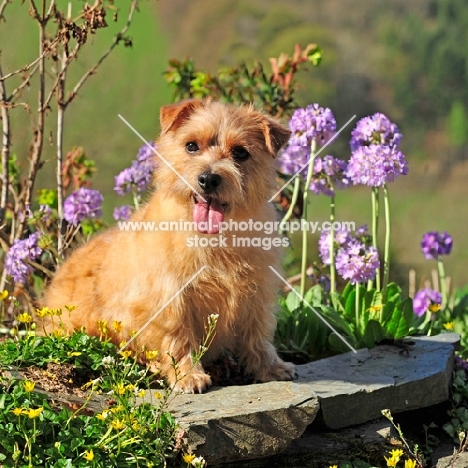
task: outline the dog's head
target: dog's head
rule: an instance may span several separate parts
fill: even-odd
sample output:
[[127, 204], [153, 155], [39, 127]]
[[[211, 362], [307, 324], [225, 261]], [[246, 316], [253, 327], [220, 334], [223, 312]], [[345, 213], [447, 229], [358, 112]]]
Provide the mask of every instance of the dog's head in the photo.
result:
[[[197, 100], [189, 100], [161, 108], [161, 134], [157, 144], [158, 150], [166, 161], [160, 161], [156, 176], [157, 187], [187, 206], [187, 216], [192, 216], [195, 222], [210, 222], [215, 226], [227, 216], [236, 220], [247, 219], [254, 216], [272, 195], [275, 186], [276, 154], [289, 138], [290, 132], [277, 121], [255, 110], [250, 106], [237, 107], [216, 102]], [[217, 233], [215, 229], [210, 233]]]

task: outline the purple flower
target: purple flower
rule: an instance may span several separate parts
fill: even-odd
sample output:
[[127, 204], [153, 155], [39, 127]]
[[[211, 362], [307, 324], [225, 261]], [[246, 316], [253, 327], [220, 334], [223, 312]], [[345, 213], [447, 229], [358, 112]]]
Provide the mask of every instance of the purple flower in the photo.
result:
[[329, 141], [336, 132], [336, 121], [333, 114], [329, 108], [324, 108], [315, 103], [307, 106], [306, 108], [300, 108], [295, 110], [289, 122], [289, 127], [292, 133], [289, 144], [295, 146], [304, 146], [309, 148], [313, 140], [322, 145]]
[[[278, 158], [280, 168], [280, 172], [284, 174], [294, 175], [304, 166], [306, 165], [309, 159], [309, 149], [304, 146], [295, 146], [289, 145], [282, 150], [279, 155]], [[307, 170], [306, 166], [301, 173], [305, 177]]]
[[375, 113], [373, 116], [365, 117], [358, 121], [355, 128], [352, 132], [352, 137], [350, 143], [351, 149], [353, 152], [363, 146], [379, 145], [388, 146], [398, 146], [402, 139], [402, 135], [399, 131], [398, 127], [393, 123], [383, 114], [379, 113]]
[[335, 189], [342, 189], [349, 185], [349, 180], [346, 174], [346, 170], [347, 166], [346, 162], [328, 155], [322, 159], [318, 156], [314, 162], [314, 170], [310, 186], [310, 190], [317, 194], [323, 194], [331, 197], [335, 195]]
[[12, 276], [15, 282], [20, 282], [24, 283], [29, 275], [33, 270], [32, 266], [27, 262], [36, 260], [41, 254], [42, 250], [38, 245], [38, 241], [41, 236], [41, 232], [35, 232], [25, 239], [21, 240], [16, 239], [6, 255], [5, 262], [5, 269], [8, 275]]
[[83, 220], [89, 218], [99, 218], [102, 214], [101, 208], [103, 200], [103, 197], [99, 191], [86, 188], [80, 188], [67, 197], [64, 203], [64, 217], [67, 222], [76, 226]]
[[[132, 163], [130, 167], [123, 170], [115, 177], [115, 185], [114, 190], [120, 195], [130, 192], [133, 188], [139, 193], [146, 191], [151, 183], [152, 175], [156, 167], [153, 150], [145, 144], [140, 148], [136, 158]], [[154, 146], [154, 142], [149, 142], [152, 148]]]
[[350, 281], [351, 284], [362, 283], [375, 278], [376, 272], [380, 265], [380, 263], [377, 250], [373, 246], [367, 247], [362, 243], [354, 239], [349, 242], [347, 246], [340, 248], [337, 253], [335, 262], [338, 273], [346, 280]]
[[[330, 264], [330, 241], [331, 231], [330, 230], [326, 231], [322, 231], [322, 232], [319, 238], [319, 251], [323, 264], [328, 265]], [[346, 230], [335, 230], [334, 233], [334, 244], [335, 250], [339, 248], [348, 244], [352, 238], [350, 232]]]
[[450, 254], [453, 244], [453, 240], [451, 236], [445, 231], [441, 233], [434, 231], [429, 231], [423, 235], [422, 239], [421, 244], [422, 251], [426, 259], [433, 259], [437, 260], [440, 255], [446, 255]]
[[129, 205], [121, 205], [123, 206], [116, 207], [113, 212], [113, 216], [116, 221], [125, 221], [129, 219], [132, 213], [132, 207]]
[[416, 315], [421, 316], [428, 310], [431, 305], [438, 306], [440, 306], [442, 299], [441, 293], [438, 292], [429, 288], [424, 289], [420, 290], [415, 294], [413, 301], [413, 310]]
[[392, 182], [398, 175], [406, 175], [408, 172], [408, 166], [404, 156], [396, 147], [390, 147], [378, 145], [364, 146], [358, 148], [353, 152], [349, 161], [346, 174], [354, 184], [361, 184], [376, 187], [381, 186], [388, 182]]

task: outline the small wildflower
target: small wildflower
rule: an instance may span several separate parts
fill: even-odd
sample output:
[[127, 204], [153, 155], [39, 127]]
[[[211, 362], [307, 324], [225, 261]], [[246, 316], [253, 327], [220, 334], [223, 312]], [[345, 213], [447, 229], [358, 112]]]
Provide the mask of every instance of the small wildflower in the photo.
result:
[[190, 463], [195, 459], [195, 455], [193, 454], [184, 454], [183, 457], [184, 462], [188, 464], [192, 464]]
[[113, 330], [117, 332], [121, 332], [123, 327], [122, 326], [122, 322], [120, 321], [113, 321], [112, 326]]
[[120, 341], [119, 348], [121, 349], [126, 347], [127, 343], [126, 341], [122, 341], [121, 343]]
[[22, 240], [16, 239], [7, 253], [5, 259], [5, 269], [8, 275], [12, 276], [15, 282], [25, 282], [30, 274], [33, 272], [33, 267], [28, 263], [37, 260], [42, 253], [42, 248], [38, 246], [38, 242], [41, 236], [41, 232], [35, 232], [25, 239]]
[[154, 396], [158, 399], [162, 399], [163, 395], [159, 392], [156, 391], [154, 394]]
[[338, 468], [338, 465], [330, 465], [329, 468]]
[[433, 290], [429, 288], [424, 288], [416, 293], [413, 300], [413, 307], [414, 313], [418, 316], [422, 316], [425, 312], [429, 310], [433, 314], [432, 310], [437, 311], [437, 304], [440, 311], [440, 305], [442, 301], [442, 295], [437, 291]]
[[126, 389], [127, 390], [131, 392], [133, 392], [135, 389], [136, 388], [135, 385], [131, 384], [129, 384], [125, 387]]
[[114, 390], [117, 395], [121, 395], [125, 394], [126, 390], [124, 384], [121, 382], [114, 386]]
[[158, 351], [156, 350], [149, 350], [145, 352], [146, 360], [150, 361], [154, 359], [158, 356]]
[[114, 414], [118, 414], [117, 413], [124, 411], [125, 407], [121, 404], [114, 406], [109, 410]]
[[99, 191], [82, 187], [77, 190], [67, 197], [64, 202], [64, 217], [67, 222], [76, 226], [85, 219], [93, 219], [100, 218], [102, 214], [101, 208], [103, 200], [103, 196]]
[[122, 351], [119, 353], [122, 357], [123, 359], [127, 359], [132, 356], [132, 351], [130, 350], [125, 350], [127, 351]]
[[454, 325], [455, 325], [454, 321], [449, 321], [451, 322], [444, 323], [443, 326], [446, 330], [452, 330], [454, 329]]
[[138, 330], [131, 330], [130, 335], [130, 337], [134, 337], [136, 334], [137, 336]]
[[25, 391], [29, 393], [33, 391], [35, 386], [35, 382], [33, 382], [28, 380], [24, 382], [24, 387]]
[[24, 408], [20, 407], [17, 407], [10, 411], [13, 413], [17, 416], [21, 416], [19, 415], [24, 414]]
[[409, 460], [405, 460], [405, 463], [404, 468], [416, 468], [416, 460], [407, 459]]
[[30, 419], [33, 419], [37, 417], [42, 413], [43, 409], [43, 407], [40, 407], [36, 409], [29, 409], [27, 414]]
[[437, 260], [441, 255], [449, 255], [451, 251], [453, 244], [453, 240], [451, 236], [445, 231], [440, 233], [435, 231], [429, 231], [423, 235], [421, 242], [421, 248], [424, 255], [426, 259], [433, 259]]
[[89, 461], [93, 461], [94, 459], [94, 454], [92, 449], [88, 450], [90, 451], [86, 450], [82, 456], [87, 460]]
[[107, 334], [108, 330], [107, 323], [107, 321], [98, 320], [97, 322], [97, 326], [98, 330], [101, 334]]
[[76, 309], [78, 307], [75, 305], [65, 305], [64, 307], [66, 308], [69, 313], [70, 313]]
[[137, 396], [140, 398], [142, 398], [146, 395], [146, 391], [145, 389], [141, 389], [137, 392]]
[[132, 207], [129, 205], [121, 205], [123, 206], [116, 207], [114, 208], [113, 215], [114, 220], [119, 221], [126, 221], [131, 218], [132, 211]]
[[75, 351], [76, 352], [70, 352], [70, 351], [67, 353], [68, 357], [74, 357], [79, 356], [83, 353], [79, 352]]
[[96, 418], [103, 421], [103, 420], [107, 419], [108, 415], [109, 415], [109, 411], [108, 410], [104, 410], [100, 413], [97, 413], [96, 416]]
[[123, 428], [124, 426], [124, 422], [121, 420], [116, 419], [111, 422], [112, 429], [119, 430]]
[[39, 317], [42, 318], [46, 316], [50, 315], [50, 309], [47, 307], [43, 307], [43, 308], [35, 310], [35, 314]]
[[194, 468], [203, 468], [206, 466], [206, 462], [203, 457], [199, 456], [199, 457], [194, 458], [191, 463]]
[[115, 363], [115, 361], [114, 357], [110, 356], [105, 356], [102, 360], [101, 362], [104, 367], [112, 367]]
[[22, 323], [31, 323], [32, 321], [32, 316], [28, 313], [25, 312], [17, 316], [17, 320]]
[[5, 290], [0, 293], [0, 301], [3, 301], [8, 298], [9, 292], [6, 290]]
[[63, 329], [54, 329], [52, 332], [52, 333], [54, 336], [54, 337], [58, 338], [62, 337], [64, 333]]
[[400, 449], [395, 449], [390, 452], [391, 456], [390, 458], [384, 457], [387, 463], [387, 467], [396, 467], [400, 459], [404, 452]]

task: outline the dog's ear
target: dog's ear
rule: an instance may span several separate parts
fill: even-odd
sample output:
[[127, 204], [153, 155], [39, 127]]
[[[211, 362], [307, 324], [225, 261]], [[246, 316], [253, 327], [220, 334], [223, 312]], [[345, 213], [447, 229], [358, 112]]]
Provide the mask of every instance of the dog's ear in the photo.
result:
[[170, 130], [175, 130], [181, 126], [190, 116], [196, 110], [205, 106], [204, 102], [201, 100], [189, 99], [191, 100], [186, 100], [173, 104], [161, 107], [160, 114], [161, 134], [165, 134]]
[[264, 116], [264, 122], [263, 129], [265, 140], [266, 146], [274, 158], [279, 150], [288, 142], [291, 132], [283, 125], [278, 121], [268, 116]]

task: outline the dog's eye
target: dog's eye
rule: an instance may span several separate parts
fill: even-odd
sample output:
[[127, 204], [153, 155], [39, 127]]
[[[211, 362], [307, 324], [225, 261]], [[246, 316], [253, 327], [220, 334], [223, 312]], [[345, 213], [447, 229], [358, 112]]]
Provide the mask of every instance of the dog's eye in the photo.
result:
[[193, 141], [191, 141], [186, 144], [186, 151], [191, 154], [194, 154], [198, 152], [199, 151], [199, 147], [197, 143]]
[[232, 148], [232, 155], [235, 160], [242, 161], [248, 159], [250, 155], [248, 151], [243, 147], [239, 146]]

